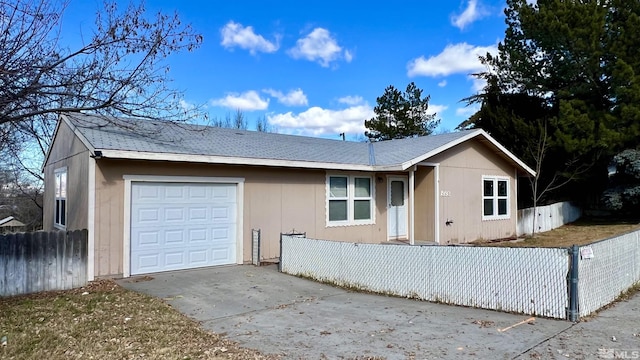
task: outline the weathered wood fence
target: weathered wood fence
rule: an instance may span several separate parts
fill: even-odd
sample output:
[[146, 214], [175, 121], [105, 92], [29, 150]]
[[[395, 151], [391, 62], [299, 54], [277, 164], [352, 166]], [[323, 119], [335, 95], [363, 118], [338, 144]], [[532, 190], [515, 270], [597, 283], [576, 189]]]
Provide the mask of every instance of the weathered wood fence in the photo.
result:
[[545, 206], [539, 206], [535, 208], [529, 208], [518, 210], [517, 235], [532, 234], [534, 231], [534, 216], [535, 218], [535, 233], [549, 231], [571, 222], [578, 220], [582, 214], [581, 208], [570, 202], [560, 202]]
[[0, 235], [0, 296], [8, 296], [53, 290], [63, 290], [82, 286], [87, 284], [87, 259], [88, 234], [87, 230], [22, 233]]

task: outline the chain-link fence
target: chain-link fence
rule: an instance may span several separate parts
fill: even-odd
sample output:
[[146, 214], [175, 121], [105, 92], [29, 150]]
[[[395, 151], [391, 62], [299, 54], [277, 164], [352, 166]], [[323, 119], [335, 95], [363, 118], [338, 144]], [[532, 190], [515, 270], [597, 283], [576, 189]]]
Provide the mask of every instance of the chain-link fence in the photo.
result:
[[347, 243], [282, 236], [282, 244], [280, 264], [282, 271], [294, 275], [300, 275], [335, 284], [370, 291], [445, 303], [528, 314], [562, 319], [566, 318], [566, 307], [568, 302], [567, 285], [567, 276], [569, 269], [567, 250], [554, 248], [522, 248], [443, 246], [423, 246]]
[[578, 282], [579, 316], [585, 316], [612, 302], [623, 292], [640, 281], [640, 230], [631, 233], [580, 247], [580, 259], [578, 269]]
[[572, 320], [588, 315], [613, 301], [623, 292], [640, 282], [640, 230], [580, 247], [574, 247], [576, 256], [572, 258], [570, 248], [527, 248], [448, 246], [422, 246], [352, 243], [309, 239], [283, 235], [281, 241], [280, 271], [339, 285], [370, 291], [445, 303]]

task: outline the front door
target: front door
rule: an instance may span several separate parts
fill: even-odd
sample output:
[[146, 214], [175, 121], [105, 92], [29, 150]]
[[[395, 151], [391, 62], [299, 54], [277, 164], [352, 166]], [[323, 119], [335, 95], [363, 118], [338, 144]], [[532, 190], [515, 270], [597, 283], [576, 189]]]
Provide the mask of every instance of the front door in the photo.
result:
[[399, 177], [390, 177], [388, 180], [388, 207], [388, 239], [407, 239], [408, 209], [408, 199], [407, 178]]

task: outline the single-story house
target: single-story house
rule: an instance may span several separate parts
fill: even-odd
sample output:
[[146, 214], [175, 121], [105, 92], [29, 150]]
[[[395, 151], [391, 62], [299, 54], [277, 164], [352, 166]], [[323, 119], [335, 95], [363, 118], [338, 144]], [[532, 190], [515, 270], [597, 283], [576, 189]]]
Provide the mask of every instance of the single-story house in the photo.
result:
[[3, 234], [17, 232], [23, 230], [25, 226], [25, 224], [19, 221], [12, 216], [9, 216], [2, 219], [0, 219], [0, 234]]
[[110, 118], [79, 113], [63, 113], [60, 117], [43, 169], [45, 178], [44, 229], [88, 229], [89, 277], [122, 276], [224, 264], [242, 264], [251, 260], [251, 229], [261, 229], [261, 250], [264, 260], [279, 257], [280, 233], [305, 232], [309, 238], [368, 243], [396, 241], [456, 244], [482, 239], [508, 238], [516, 236], [518, 176], [530, 176], [535, 173], [482, 129], [372, 143], [355, 142], [136, 119]]

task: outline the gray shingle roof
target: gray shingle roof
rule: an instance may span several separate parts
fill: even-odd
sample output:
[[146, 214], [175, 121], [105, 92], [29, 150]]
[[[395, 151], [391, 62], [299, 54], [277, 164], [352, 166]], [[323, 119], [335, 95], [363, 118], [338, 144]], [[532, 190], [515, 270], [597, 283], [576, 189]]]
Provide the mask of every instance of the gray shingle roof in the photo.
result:
[[74, 113], [63, 114], [89, 144], [93, 149], [172, 154], [217, 156], [233, 158], [254, 159], [278, 160], [372, 166], [396, 166], [415, 159], [474, 132], [473, 130], [445, 134], [372, 143], [355, 142], [261, 132], [157, 121], [134, 119], [114, 118]]

